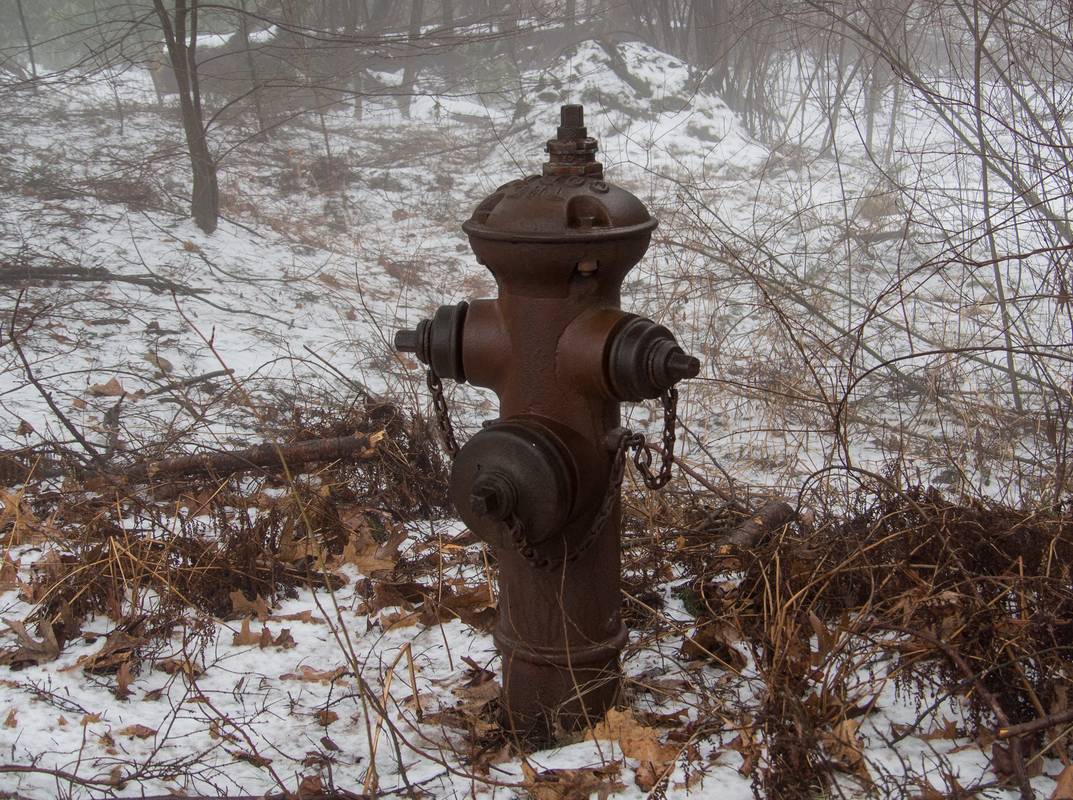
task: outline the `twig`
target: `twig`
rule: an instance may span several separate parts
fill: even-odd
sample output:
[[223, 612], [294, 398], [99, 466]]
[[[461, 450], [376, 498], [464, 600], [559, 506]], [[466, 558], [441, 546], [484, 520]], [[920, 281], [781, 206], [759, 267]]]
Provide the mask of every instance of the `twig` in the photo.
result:
[[193, 377], [170, 383], [166, 385], [158, 387], [150, 391], [145, 393], [146, 397], [152, 396], [178, 389], [184, 388], [214, 379], [214, 378], [232, 375], [235, 371], [230, 368], [226, 368], [217, 370]]
[[307, 345], [303, 345], [303, 349], [316, 359], [323, 365], [339, 377], [366, 401], [370, 402], [378, 400], [364, 385], [352, 379]]
[[[987, 688], [978, 675], [974, 673], [962, 655], [945, 642], [922, 631], [894, 628], [900, 632], [923, 639], [939, 649], [950, 659], [973, 685], [980, 696], [991, 708], [1000, 724], [1000, 729], [1012, 730], [1009, 719], [998, 700]], [[1022, 740], [1016, 736], [1008, 734], [1009, 742], [1009, 753], [1022, 800], [1033, 800], [1035, 794], [1028, 779], [1022, 747]]]
[[42, 397], [56, 416], [89, 455], [95, 464], [102, 468], [106, 467], [106, 461], [97, 450], [85, 438], [63, 413], [52, 398], [51, 393], [45, 389], [37, 379], [27, 358], [19, 343], [15, 325], [22, 299], [26, 291], [22, 288], [16, 299], [9, 326], [9, 339], [19, 358], [22, 363], [27, 378]]
[[1000, 726], [996, 732], [997, 738], [1008, 738], [1017, 737], [1062, 724], [1073, 722], [1073, 708], [1050, 714], [1028, 722], [1012, 725]]

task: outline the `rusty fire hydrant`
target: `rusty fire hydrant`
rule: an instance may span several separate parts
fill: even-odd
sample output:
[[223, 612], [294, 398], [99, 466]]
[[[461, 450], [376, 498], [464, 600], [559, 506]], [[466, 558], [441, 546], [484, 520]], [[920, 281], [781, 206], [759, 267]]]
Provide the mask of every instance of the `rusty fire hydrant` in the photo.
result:
[[[395, 335], [396, 349], [415, 354], [429, 368], [428, 379], [450, 450], [455, 450], [439, 380], [443, 377], [493, 389], [500, 399], [500, 418], [489, 422], [456, 453], [449, 490], [460, 517], [474, 533], [494, 548], [499, 564], [500, 604], [494, 639], [503, 659], [502, 719], [510, 732], [530, 740], [548, 740], [560, 732], [595, 723], [615, 701], [621, 683], [618, 657], [627, 637], [620, 613], [620, 490], [627, 454], [631, 453], [649, 487], [667, 482], [674, 443], [675, 383], [698, 374], [699, 360], [685, 354], [665, 327], [619, 309], [623, 276], [645, 255], [656, 221], [636, 196], [604, 181], [595, 140], [587, 136], [581, 105], [563, 105], [556, 139], [548, 140], [543, 175], [508, 182], [482, 201], [463, 226], [479, 262], [493, 273], [500, 297], [440, 307], [432, 318]], [[652, 473], [652, 450], [642, 438], [620, 428], [619, 403], [662, 397], [666, 417], [659, 471]]]

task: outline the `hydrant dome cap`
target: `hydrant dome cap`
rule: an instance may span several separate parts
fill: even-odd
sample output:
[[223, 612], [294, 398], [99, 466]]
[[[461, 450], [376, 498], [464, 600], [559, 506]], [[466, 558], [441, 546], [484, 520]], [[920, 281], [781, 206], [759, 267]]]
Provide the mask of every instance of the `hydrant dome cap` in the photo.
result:
[[469, 220], [462, 225], [466, 233], [479, 238], [518, 241], [592, 241], [630, 237], [647, 233], [656, 227], [657, 223], [640, 200], [630, 192], [599, 179], [576, 175], [543, 175], [512, 181], [500, 187], [479, 205]]

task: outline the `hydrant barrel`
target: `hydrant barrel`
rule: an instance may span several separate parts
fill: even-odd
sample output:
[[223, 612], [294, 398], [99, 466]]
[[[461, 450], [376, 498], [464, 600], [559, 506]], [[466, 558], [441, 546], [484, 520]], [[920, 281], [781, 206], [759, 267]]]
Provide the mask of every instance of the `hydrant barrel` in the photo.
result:
[[627, 440], [620, 429], [620, 403], [664, 396], [678, 381], [697, 375], [701, 364], [682, 350], [667, 327], [620, 310], [620, 291], [625, 274], [645, 255], [656, 220], [632, 193], [605, 181], [596, 140], [588, 135], [581, 106], [563, 106], [556, 137], [547, 143], [548, 160], [540, 174], [505, 183], [481, 202], [463, 226], [478, 260], [495, 276], [499, 297], [443, 307], [413, 330], [396, 333], [396, 349], [413, 354], [435, 374], [494, 390], [499, 399], [499, 416], [463, 445], [452, 466], [450, 493], [458, 514], [474, 533], [494, 548], [498, 563], [500, 599], [494, 638], [503, 660], [503, 722], [513, 734], [539, 742], [595, 722], [617, 701], [621, 679], [618, 658], [627, 637], [620, 613], [620, 487]]

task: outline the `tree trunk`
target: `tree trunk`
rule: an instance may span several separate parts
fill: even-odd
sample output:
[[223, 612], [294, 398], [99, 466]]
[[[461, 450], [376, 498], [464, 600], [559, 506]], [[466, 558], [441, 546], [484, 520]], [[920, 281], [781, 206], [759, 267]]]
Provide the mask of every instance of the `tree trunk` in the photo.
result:
[[22, 0], [16, 0], [16, 5], [19, 18], [26, 42], [31, 69], [32, 78], [36, 80], [37, 74], [32, 38], [25, 18]]
[[981, 87], [982, 73], [982, 53], [989, 26], [981, 31], [980, 7], [978, 0], [973, 3], [974, 71], [973, 77], [974, 95], [974, 113], [980, 156], [981, 184], [985, 233], [991, 259], [995, 293], [999, 310], [1005, 347], [1006, 366], [1015, 407], [1018, 412], [1023, 412], [1023, 403], [1014, 360], [1014, 345], [1012, 337], [1013, 321], [1009, 311], [1005, 289], [1005, 278], [1002, 271], [996, 240], [993, 216], [998, 212], [992, 208], [990, 184], [990, 163], [985, 151], [987, 136], [984, 126], [984, 101]]
[[[216, 165], [209, 149], [200, 100], [196, 63], [197, 8], [198, 0], [192, 0], [189, 12], [185, 0], [175, 0], [174, 24], [162, 0], [153, 0], [154, 8], [160, 21], [173, 71], [178, 85], [182, 121], [192, 168], [192, 216], [198, 227], [206, 233], [214, 232], [218, 223], [218, 207], [219, 203]], [[188, 45], [186, 38], [186, 20], [190, 13], [191, 26]]]
[[241, 10], [239, 31], [248, 66], [251, 96], [253, 101], [258, 125], [258, 135], [263, 134], [268, 125], [261, 100], [260, 83], [255, 60], [250, 45], [246, 7], [246, 0], [240, 0], [240, 6]]
[[408, 31], [410, 53], [404, 71], [400, 94], [398, 100], [400, 110], [405, 118], [409, 119], [412, 99], [419, 70], [415, 58], [414, 51], [421, 32], [424, 10], [424, 0], [411, 0], [411, 10]]

